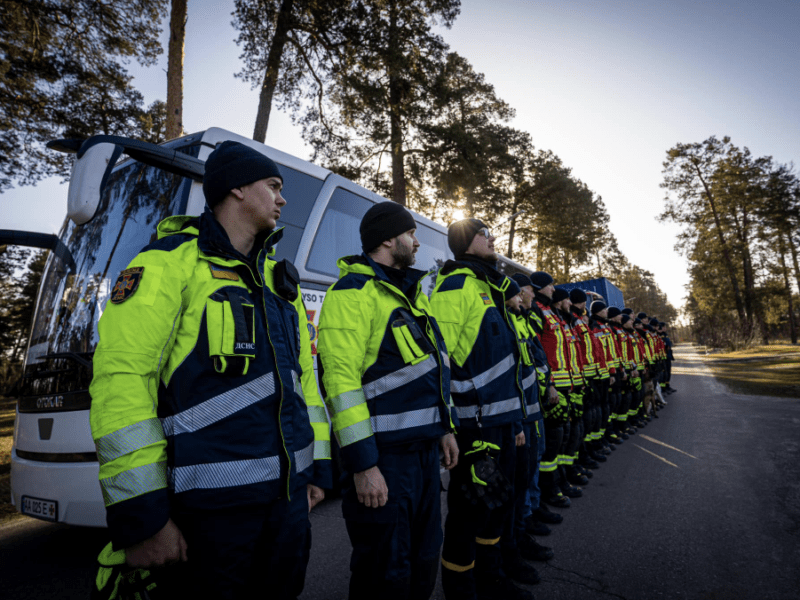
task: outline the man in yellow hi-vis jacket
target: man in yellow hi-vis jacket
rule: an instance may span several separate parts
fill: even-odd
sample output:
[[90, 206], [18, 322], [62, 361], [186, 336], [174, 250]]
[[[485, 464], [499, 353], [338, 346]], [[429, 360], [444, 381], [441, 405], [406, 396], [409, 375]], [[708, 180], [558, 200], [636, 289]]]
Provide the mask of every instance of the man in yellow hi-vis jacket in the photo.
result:
[[142, 250], [117, 280], [99, 326], [100, 341], [93, 362], [91, 425], [100, 463], [100, 478], [114, 550], [125, 549], [128, 567], [150, 569], [174, 562], [186, 563], [166, 569], [159, 587], [178, 597], [249, 598], [269, 592], [270, 598], [295, 598], [302, 589], [310, 541], [309, 507], [319, 501], [330, 484], [330, 444], [327, 417], [315, 383], [307, 322], [293, 265], [270, 258], [283, 231], [274, 228], [286, 201], [281, 195], [282, 177], [276, 163], [254, 150], [237, 142], [224, 142], [210, 154], [205, 167], [204, 192], [209, 208], [201, 217], [171, 217], [158, 224], [158, 240]]
[[363, 254], [339, 259], [340, 279], [326, 293], [321, 312], [318, 349], [321, 380], [346, 475], [342, 508], [352, 546], [350, 599], [428, 600], [435, 585], [442, 539], [440, 495], [440, 456], [448, 470], [456, 465], [458, 458], [450, 400], [450, 365], [444, 341], [420, 285], [425, 273], [412, 268], [419, 243], [415, 236], [416, 224], [410, 212], [394, 202], [385, 202], [374, 205], [364, 216], [360, 226]]

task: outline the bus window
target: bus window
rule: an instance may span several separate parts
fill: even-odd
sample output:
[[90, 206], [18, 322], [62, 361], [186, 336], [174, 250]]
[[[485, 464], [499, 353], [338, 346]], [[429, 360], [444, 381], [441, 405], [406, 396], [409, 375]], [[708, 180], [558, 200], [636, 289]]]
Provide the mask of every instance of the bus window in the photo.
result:
[[312, 272], [323, 274], [338, 280], [339, 271], [336, 263], [338, 259], [345, 256], [362, 254], [359, 230], [360, 220], [373, 203], [345, 189], [338, 188], [334, 191], [324, 214], [312, 245], [306, 265], [306, 269]]
[[294, 262], [303, 232], [312, 209], [324, 182], [316, 178], [281, 164], [279, 168], [283, 178], [283, 189], [282, 194], [288, 203], [281, 209], [281, 217], [278, 222], [278, 227], [284, 227], [283, 236], [276, 248], [276, 260], [287, 259]]
[[[362, 254], [359, 230], [359, 226], [363, 216], [373, 203], [345, 189], [337, 188], [334, 192], [324, 214], [310, 251], [306, 267], [310, 271], [338, 278], [337, 260], [343, 256]], [[451, 255], [448, 248], [446, 235], [422, 224], [418, 224], [416, 234], [420, 247], [417, 252], [414, 268], [426, 271], [433, 270], [437, 271]], [[425, 279], [429, 289], [424, 290], [429, 294], [432, 290], [435, 277], [435, 273]]]

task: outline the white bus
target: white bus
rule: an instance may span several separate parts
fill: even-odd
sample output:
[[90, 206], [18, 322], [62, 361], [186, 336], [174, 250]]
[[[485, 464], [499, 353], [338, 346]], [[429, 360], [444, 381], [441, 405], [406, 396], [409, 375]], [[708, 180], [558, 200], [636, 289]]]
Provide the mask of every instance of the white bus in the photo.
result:
[[[298, 269], [313, 344], [325, 291], [338, 277], [337, 258], [361, 252], [358, 225], [369, 206], [386, 199], [321, 167], [227, 131], [213, 128], [157, 146], [119, 137], [96, 136], [84, 142], [54, 141], [50, 147], [78, 153], [68, 193], [68, 215], [57, 238], [53, 237], [37, 300], [18, 398], [11, 462], [11, 501], [21, 513], [44, 520], [96, 527], [106, 526], [104, 505], [98, 481], [99, 466], [89, 426], [90, 397], [88, 391], [92, 375], [92, 355], [98, 341], [97, 325], [118, 274], [142, 248], [155, 239], [157, 222], [176, 213], [198, 215], [204, 211], [202, 180], [204, 160], [217, 144], [228, 139], [242, 142], [269, 156], [281, 166], [287, 205], [282, 208], [279, 226], [286, 227], [275, 258], [291, 260]], [[416, 213], [418, 239], [417, 268], [437, 271], [451, 255], [447, 244], [446, 228]], [[508, 274], [529, 269], [502, 258], [501, 269]], [[0, 231], [0, 243], [23, 243], [19, 234]], [[427, 277], [429, 294], [436, 277]]]

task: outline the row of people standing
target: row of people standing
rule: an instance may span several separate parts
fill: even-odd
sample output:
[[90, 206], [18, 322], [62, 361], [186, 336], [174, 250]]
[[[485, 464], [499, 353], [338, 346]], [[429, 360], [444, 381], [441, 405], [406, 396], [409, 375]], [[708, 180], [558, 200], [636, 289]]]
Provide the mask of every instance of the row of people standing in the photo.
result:
[[[352, 546], [349, 599], [387, 598], [427, 600], [433, 591], [440, 561], [444, 596], [451, 600], [532, 599], [534, 594], [517, 584], [536, 584], [540, 577], [530, 561], [549, 561], [554, 550], [539, 544], [532, 534], [543, 534], [563, 517], [545, 506], [565, 507], [583, 492], [580, 488], [614, 445], [621, 442], [645, 416], [638, 381], [665, 358], [661, 341], [649, 332], [637, 333], [643, 322], [597, 301], [586, 315], [586, 293], [574, 290], [573, 303], [545, 272], [507, 277], [498, 271], [493, 237], [487, 225], [476, 219], [465, 219], [449, 226], [448, 243], [455, 257], [439, 270], [430, 299], [421, 291], [425, 273], [412, 268], [418, 246], [412, 214], [393, 202], [372, 206], [360, 224], [363, 254], [339, 259], [340, 279], [327, 292], [321, 311], [318, 348], [320, 380], [344, 466], [342, 508]], [[447, 516], [442, 539], [439, 462], [450, 472], [447, 499]]]
[[[525, 534], [526, 500], [536, 505], [535, 471], [546, 448], [546, 418], [538, 399], [562, 405], [554, 370], [549, 367], [546, 346], [521, 306], [524, 286], [498, 273], [491, 232], [472, 218], [451, 225], [447, 240], [456, 258], [441, 269], [430, 301], [420, 290], [425, 274], [412, 268], [417, 247], [412, 215], [393, 203], [378, 204], [366, 214], [360, 226], [363, 254], [339, 260], [341, 276], [326, 296], [321, 315], [318, 351], [321, 398], [314, 375], [310, 340], [296, 272], [290, 263], [271, 259], [282, 232], [275, 227], [285, 201], [281, 171], [274, 162], [243, 144], [224, 142], [209, 155], [203, 187], [209, 209], [201, 217], [171, 217], [158, 225], [158, 239], [142, 251], [118, 278], [99, 326], [100, 342], [94, 358], [91, 421], [112, 542], [101, 554], [96, 597], [114, 597], [130, 569], [138, 569], [142, 589], [157, 585], [165, 596], [297, 598], [303, 588], [311, 541], [308, 513], [331, 485], [331, 427], [338, 440], [345, 469], [343, 511], [352, 546], [350, 598], [429, 598], [441, 563], [443, 584], [447, 598], [528, 598], [532, 595], [512, 583], [512, 576], [529, 584], [537, 577], [520, 557], [547, 559], [553, 554]], [[451, 472], [443, 550], [440, 497], [440, 463]], [[154, 580], [152, 569], [177, 562]], [[567, 415], [576, 400], [565, 398]]]

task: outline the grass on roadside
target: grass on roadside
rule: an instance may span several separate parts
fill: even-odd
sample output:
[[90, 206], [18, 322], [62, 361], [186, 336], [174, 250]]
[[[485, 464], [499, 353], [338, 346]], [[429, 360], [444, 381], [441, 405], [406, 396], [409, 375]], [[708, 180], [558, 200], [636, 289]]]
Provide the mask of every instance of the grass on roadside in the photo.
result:
[[[706, 364], [711, 370], [715, 377], [735, 393], [753, 395], [773, 396], [800, 399], [800, 352], [796, 352], [796, 356], [784, 356], [776, 358], [762, 360], [734, 361], [718, 361], [719, 355], [715, 355], [713, 359], [706, 360]], [[754, 356], [762, 356], [750, 354], [748, 358]]]
[[796, 354], [800, 355], [800, 345], [795, 345], [788, 343], [775, 343], [775, 344], [755, 346], [747, 349], [729, 352], [717, 352], [713, 353], [713, 359], [729, 359], [765, 357], [763, 358], [777, 357], [788, 354]]
[[15, 507], [10, 503], [10, 454], [12, 445], [15, 414], [15, 400], [0, 396], [0, 523], [13, 518], [18, 514]]

